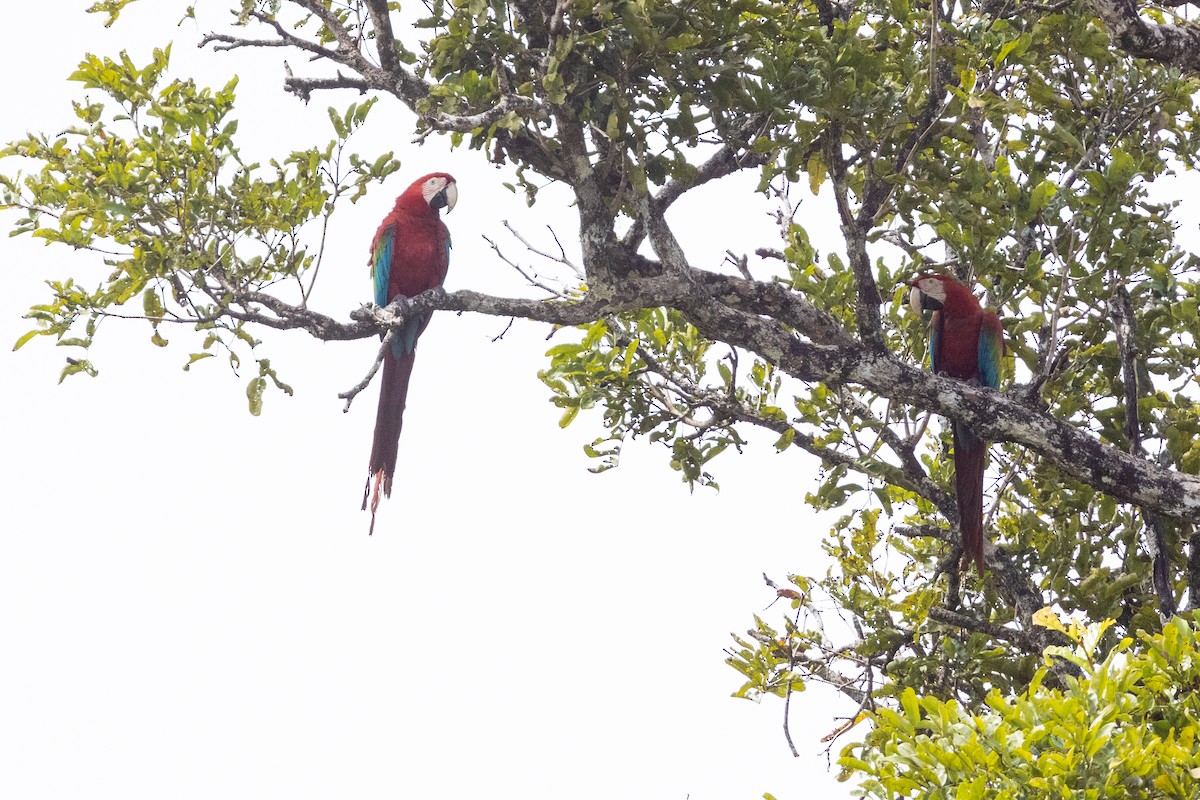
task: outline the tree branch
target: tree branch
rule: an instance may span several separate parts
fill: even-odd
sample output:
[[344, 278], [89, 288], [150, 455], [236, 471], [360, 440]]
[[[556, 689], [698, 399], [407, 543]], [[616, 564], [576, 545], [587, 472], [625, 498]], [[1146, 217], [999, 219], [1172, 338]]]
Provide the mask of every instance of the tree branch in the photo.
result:
[[1089, 5], [1105, 25], [1114, 43], [1129, 54], [1194, 73], [1200, 72], [1200, 30], [1194, 25], [1152, 24], [1142, 18], [1135, 0], [1090, 0]]
[[[688, 191], [697, 187], [747, 168], [760, 167], [767, 159], [769, 154], [752, 152], [748, 149], [770, 120], [770, 113], [754, 114], [740, 127], [735, 135], [727, 138], [722, 146], [692, 174], [685, 178], [672, 179], [650, 200], [659, 214], [664, 214], [671, 205]], [[622, 244], [629, 252], [635, 252], [646, 236], [645, 220], [638, 217], [622, 240]]]
[[1019, 401], [1020, 386], [1002, 393], [929, 373], [905, 363], [888, 352], [870, 351], [860, 345], [825, 346], [804, 342], [775, 322], [737, 311], [706, 298], [689, 302], [681, 309], [705, 336], [751, 350], [800, 379], [831, 384], [856, 383], [879, 394], [971, 424], [982, 437], [992, 441], [1009, 441], [1028, 447], [1056, 465], [1061, 471], [1124, 501], [1143, 505], [1168, 516], [1190, 518], [1200, 514], [1200, 477], [1164, 469], [1104, 444], [1089, 434]]
[[[983, 633], [991, 637], [1011, 642], [1032, 653], [1039, 653], [1047, 646], [1028, 631], [1010, 628], [983, 620], [977, 620], [960, 613], [936, 606], [929, 609], [928, 616], [931, 620], [958, 628]], [[1061, 644], [1061, 641], [1051, 642]]]
[[505, 96], [494, 106], [479, 113], [467, 115], [454, 115], [438, 112], [428, 115], [424, 119], [432, 127], [440, 131], [467, 133], [479, 128], [488, 128], [512, 112], [525, 119], [544, 120], [549, 118], [549, 112], [534, 98], [511, 94]]
[[[1020, 567], [1015, 559], [1003, 549], [990, 542], [985, 542], [985, 561], [996, 582], [997, 591], [1013, 608], [1015, 617], [1029, 630], [1032, 625], [1032, 615], [1045, 604], [1038, 589], [1033, 583], [1027, 571]], [[948, 543], [955, 548], [961, 548], [961, 541], [949, 528], [926, 525], [917, 527], [897, 526], [892, 530], [901, 535], [907, 537], [926, 536]], [[957, 566], [958, 556], [952, 553], [951, 566]], [[1054, 643], [1048, 640], [1040, 646]], [[952, 591], [956, 598], [958, 592]]]
[[693, 269], [691, 278], [704, 289], [711, 298], [729, 307], [746, 313], [774, 318], [785, 325], [795, 328], [798, 333], [819, 344], [848, 346], [856, 343], [853, 337], [830, 315], [814, 305], [802, 295], [779, 283], [746, 280], [726, 275]]
[[381, 67], [384, 71], [393, 72], [397, 65], [395, 50], [395, 38], [391, 24], [387, 0], [365, 0], [375, 33], [376, 47]]
[[781, 435], [792, 431], [792, 445], [818, 458], [825, 466], [843, 466], [853, 471], [882, 480], [910, 491], [930, 501], [945, 513], [951, 512], [954, 507], [953, 498], [937, 486], [926, 474], [913, 472], [878, 459], [864, 459], [852, 453], [838, 451], [818, 443], [816, 438], [800, 430], [784, 419], [763, 416], [743, 404], [728, 399], [720, 400], [710, 398], [705, 401], [719, 414], [766, 429]]
[[[1137, 366], [1138, 354], [1136, 341], [1134, 310], [1131, 298], [1124, 284], [1118, 283], [1114, 289], [1110, 306], [1121, 364], [1124, 390], [1125, 431], [1130, 456], [1146, 458], [1142, 443], [1142, 424], [1139, 414], [1140, 393]], [[1167, 618], [1174, 616], [1177, 610], [1170, 575], [1170, 563], [1166, 547], [1163, 520], [1152, 511], [1142, 509], [1146, 532], [1143, 538], [1153, 566], [1153, 583], [1159, 602], [1160, 612]]]

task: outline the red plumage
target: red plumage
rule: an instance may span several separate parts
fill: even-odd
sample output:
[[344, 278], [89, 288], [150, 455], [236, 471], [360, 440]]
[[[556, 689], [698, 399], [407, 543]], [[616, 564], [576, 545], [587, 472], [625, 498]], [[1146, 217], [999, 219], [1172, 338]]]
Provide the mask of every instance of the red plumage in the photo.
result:
[[[395, 206], [382, 222], [373, 240], [370, 261], [373, 270], [375, 304], [384, 306], [401, 296], [408, 298], [442, 285], [448, 269], [450, 239], [448, 230], [439, 215], [439, 208], [452, 209], [458, 195], [454, 178], [445, 173], [432, 173], [417, 180], [397, 198]], [[411, 318], [395, 331], [388, 351], [384, 355], [380, 395], [363, 504], [364, 511], [370, 494], [371, 534], [382, 489], [383, 496], [390, 497], [398, 455], [398, 447], [417, 340], [429, 322], [429, 314]]]
[[953, 437], [956, 498], [959, 515], [959, 522], [965, 559], [973, 560], [980, 575], [984, 573], [983, 487], [986, 467], [987, 443], [975, 437], [959, 422], [953, 423]]
[[[381, 387], [369, 465], [368, 483], [364, 489], [363, 509], [367, 509], [367, 495], [371, 493], [370, 507], [371, 519], [369, 534], [373, 534], [376, 513], [380, 498], [381, 488], [384, 496], [390, 497], [394, 473], [398, 459], [398, 442], [402, 428], [409, 383], [415, 359], [415, 351], [396, 359], [386, 355], [382, 371]], [[374, 492], [370, 492], [373, 478]]]
[[[998, 316], [993, 312], [985, 310], [971, 291], [953, 279], [943, 275], [921, 275], [912, 282], [911, 304], [916, 311], [934, 310], [930, 348], [931, 369], [936, 373], [997, 389], [999, 385], [1000, 361], [1004, 351], [1002, 327]], [[964, 557], [973, 560], [980, 574], [984, 572], [983, 487], [988, 445], [963, 423], [955, 421], [952, 425], [955, 471], [956, 499]]]

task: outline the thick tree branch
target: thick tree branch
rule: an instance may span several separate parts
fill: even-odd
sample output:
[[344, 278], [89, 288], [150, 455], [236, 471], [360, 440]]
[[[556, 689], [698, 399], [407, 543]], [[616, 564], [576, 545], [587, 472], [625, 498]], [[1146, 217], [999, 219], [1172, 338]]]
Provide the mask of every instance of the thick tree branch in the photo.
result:
[[1200, 30], [1193, 24], [1176, 25], [1172, 24], [1153, 24], [1144, 19], [1135, 0], [1090, 0], [1089, 5], [1103, 22], [1115, 44], [1129, 54], [1194, 73], [1200, 72]]
[[802, 295], [779, 283], [747, 280], [702, 270], [692, 269], [692, 278], [715, 300], [734, 309], [751, 314], [774, 318], [785, 325], [795, 328], [799, 334], [819, 344], [834, 345], [852, 345], [856, 341], [832, 316], [815, 306]]
[[397, 65], [395, 49], [395, 38], [391, 23], [387, 0], [365, 0], [375, 32], [375, 43], [380, 65], [384, 71], [393, 72]]
[[543, 120], [548, 118], [548, 111], [534, 98], [511, 94], [503, 97], [495, 106], [475, 114], [463, 115], [453, 115], [439, 112], [425, 116], [426, 122], [432, 127], [440, 131], [467, 133], [480, 128], [488, 128], [509, 114], [514, 113], [525, 119]]
[[[857, 344], [822, 345], [804, 341], [776, 322], [738, 311], [721, 304], [693, 283], [673, 276], [638, 278], [619, 293], [590, 294], [577, 304], [494, 297], [474, 292], [433, 290], [412, 299], [408, 313], [449, 310], [518, 317], [562, 325], [584, 324], [607, 314], [659, 305], [680, 308], [706, 336], [753, 351], [799, 379], [837, 385], [854, 382], [880, 395], [968, 422], [988, 440], [1013, 442], [1029, 448], [1069, 475], [1116, 497], [1172, 517], [1191, 518], [1200, 515], [1200, 477], [1165, 469], [1100, 442], [1093, 436], [1020, 401], [1020, 386], [1002, 393], [935, 375], [906, 363], [888, 353], [874, 353]], [[359, 324], [344, 325], [316, 313], [292, 307], [256, 293], [244, 293], [238, 301], [259, 302], [281, 315], [264, 319], [262, 314], [239, 313], [237, 317], [281, 328], [303, 328], [325, 339], [360, 339], [402, 323], [403, 317], [369, 305], [352, 315]]]
[[[305, 99], [313, 89], [346, 88], [347, 82], [353, 81], [352, 89], [385, 91], [396, 96], [411, 108], [429, 94], [429, 85], [393, 59], [390, 69], [373, 64], [362, 51], [359, 37], [347, 29], [325, 5], [315, 0], [288, 0], [291, 4], [320, 19], [336, 41], [336, 47], [331, 48], [295, 35], [275, 19], [259, 12], [252, 15], [255, 20], [271, 28], [277, 38], [267, 40], [242, 38], [226, 34], [210, 33], [202, 38], [201, 46], [215, 42], [218, 49], [230, 49], [250, 47], [291, 47], [312, 54], [315, 60], [331, 61], [352, 70], [361, 77], [361, 81], [339, 77], [338, 81], [326, 78], [309, 78], [289, 76], [284, 87]], [[391, 37], [389, 47], [394, 46], [394, 37]]]
[[[929, 609], [928, 616], [931, 620], [957, 628], [983, 633], [989, 636], [1016, 644], [1026, 651], [1039, 654], [1048, 645], [1029, 631], [1010, 628], [983, 620], [977, 620], [960, 613], [936, 606]], [[1062, 639], [1050, 643], [1057, 644], [1064, 644]]]
[[311, 93], [315, 91], [342, 89], [350, 89], [365, 93], [377, 88], [365, 80], [342, 75], [340, 70], [334, 78], [304, 78], [292, 76], [285, 78], [284, 85], [285, 89], [306, 101], [311, 100]]
[[863, 226], [855, 217], [851, 205], [846, 161], [842, 151], [842, 129], [839, 123], [831, 123], [826, 151], [842, 232], [847, 245], [847, 257], [855, 277], [857, 298], [855, 312], [859, 335], [865, 345], [873, 349], [880, 350], [884, 347], [880, 310], [881, 300], [874, 277], [866, 247], [866, 233], [870, 225]]
[[1200, 514], [1200, 477], [1164, 469], [1104, 444], [1089, 434], [1019, 401], [1020, 386], [1002, 393], [927, 373], [885, 352], [871, 351], [861, 345], [825, 346], [803, 342], [775, 322], [744, 314], [705, 298], [681, 309], [704, 335], [751, 350], [800, 379], [836, 385], [852, 382], [884, 396], [970, 423], [986, 440], [1009, 441], [1028, 447], [1057, 466], [1061, 471], [1124, 501], [1142, 505], [1169, 516], [1190, 518]]
[[1185, 526], [1185, 535], [1188, 542], [1187, 575], [1188, 597], [1186, 607], [1186, 611], [1194, 611], [1200, 608], [1200, 532], [1193, 523]]

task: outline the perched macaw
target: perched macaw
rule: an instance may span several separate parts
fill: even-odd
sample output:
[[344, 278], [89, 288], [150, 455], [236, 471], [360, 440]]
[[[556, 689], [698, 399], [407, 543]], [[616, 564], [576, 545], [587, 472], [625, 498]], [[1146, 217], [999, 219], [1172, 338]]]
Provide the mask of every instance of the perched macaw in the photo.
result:
[[[455, 178], [445, 173], [432, 173], [415, 181], [397, 199], [393, 210], [386, 216], [375, 235], [371, 248], [370, 261], [373, 278], [375, 304], [384, 307], [400, 296], [410, 298], [442, 284], [447, 274], [450, 248], [450, 234], [439, 214], [440, 209], [452, 210], [458, 200]], [[429, 322], [429, 313], [408, 319], [402, 328], [395, 331], [383, 364], [381, 389], [369, 466], [369, 474], [363, 500], [363, 509], [367, 509], [367, 494], [371, 493], [371, 534], [382, 488], [384, 496], [390, 497], [410, 376], [414, 363], [417, 340]]]
[[[911, 282], [910, 304], [915, 312], [933, 311], [929, 351], [931, 372], [998, 389], [1004, 346], [1002, 326], [996, 313], [983, 309], [972, 292], [956, 280], [944, 275], [923, 274]], [[964, 557], [973, 559], [980, 574], [984, 572], [983, 489], [987, 443], [972, 433], [966, 424], [954, 420], [952, 424], [956, 493]]]

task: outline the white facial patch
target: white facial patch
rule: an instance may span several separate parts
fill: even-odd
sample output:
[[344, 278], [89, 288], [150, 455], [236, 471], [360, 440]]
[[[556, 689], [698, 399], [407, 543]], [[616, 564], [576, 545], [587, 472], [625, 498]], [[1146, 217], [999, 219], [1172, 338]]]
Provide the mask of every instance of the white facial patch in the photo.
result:
[[422, 189], [422, 193], [423, 197], [427, 203], [431, 203], [433, 199], [446, 185], [445, 179], [438, 177], [430, 177], [425, 183]]
[[931, 277], [919, 280], [916, 287], [927, 297], [935, 301], [939, 306], [945, 303], [947, 298], [945, 288], [941, 280]]
[[426, 180], [422, 188], [422, 194], [425, 201], [432, 206], [436, 197], [445, 189], [445, 205], [447, 212], [453, 209], [457, 201], [457, 184], [440, 177], [434, 176]]
[[922, 293], [920, 288], [914, 285], [911, 289], [909, 299], [909, 304], [913, 312], [919, 316], [923, 313]]

